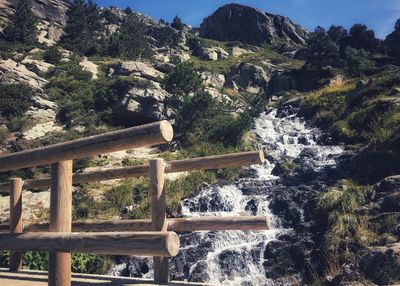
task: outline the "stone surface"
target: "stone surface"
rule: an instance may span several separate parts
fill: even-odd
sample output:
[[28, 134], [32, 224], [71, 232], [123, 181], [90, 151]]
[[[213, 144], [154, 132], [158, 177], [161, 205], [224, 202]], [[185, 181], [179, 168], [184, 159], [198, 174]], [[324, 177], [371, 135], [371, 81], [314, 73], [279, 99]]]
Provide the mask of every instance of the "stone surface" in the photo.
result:
[[[38, 26], [39, 32], [38, 39], [39, 43], [51, 45], [57, 42], [62, 34], [63, 27], [65, 26], [67, 19], [66, 13], [68, 9], [69, 5], [67, 1], [61, 0], [36, 0], [32, 2], [32, 10], [34, 14], [35, 14], [39, 21]], [[4, 0], [0, 2], [0, 21], [4, 23], [8, 22], [9, 17], [14, 13], [14, 8], [18, 0]]]
[[25, 65], [14, 61], [10, 59], [0, 61], [0, 71], [1, 81], [4, 83], [25, 83], [37, 89], [41, 89], [48, 81], [40, 77], [35, 73], [27, 69]]
[[236, 46], [232, 48], [232, 55], [235, 57], [239, 57], [239, 56], [247, 54], [254, 53], [253, 51], [245, 49], [238, 47], [237, 48]]
[[159, 83], [148, 81], [147, 83], [141, 86], [136, 86], [130, 89], [129, 92], [121, 97], [117, 104], [113, 106], [114, 113], [118, 120], [127, 125], [136, 125], [146, 123], [163, 119], [166, 112], [165, 107], [163, 103], [167, 95], [167, 92], [161, 88]]
[[85, 57], [84, 60], [79, 63], [83, 70], [91, 73], [92, 75], [92, 79], [97, 79], [98, 77], [98, 65], [90, 61]]
[[222, 74], [214, 74], [210, 72], [206, 71], [207, 72], [202, 72], [201, 76], [204, 81], [203, 80], [204, 85], [209, 86], [211, 86], [215, 88], [223, 88], [223, 87], [225, 83], [225, 76]]
[[308, 31], [304, 29], [300, 26], [294, 23], [287, 18], [282, 16], [269, 14], [258, 9], [237, 4], [227, 4], [217, 10], [210, 16], [205, 19], [201, 25], [199, 34], [203, 37], [224, 41], [240, 41], [247, 44], [260, 45], [270, 43], [274, 40], [283, 39], [299, 44], [304, 44], [309, 35]]
[[37, 124], [33, 127], [22, 134], [23, 138], [27, 139], [28, 140], [34, 140], [45, 136], [50, 133], [63, 131], [63, 127], [56, 125], [54, 121], [49, 121], [49, 122]]
[[127, 75], [132, 76], [132, 75], [151, 80], [160, 82], [164, 77], [164, 73], [161, 72], [152, 67], [150, 64], [138, 61], [124, 61], [119, 64], [116, 69], [116, 74], [121, 75]]
[[226, 87], [233, 88], [237, 87], [243, 91], [246, 91], [252, 93], [257, 93], [266, 90], [269, 79], [269, 76], [262, 67], [253, 64], [247, 63], [238, 63], [233, 66], [229, 72], [226, 77]]
[[46, 73], [50, 68], [54, 67], [54, 65], [46, 62], [45, 61], [30, 59], [31, 58], [26, 58], [21, 61], [22, 65], [23, 64], [30, 70], [36, 73], [41, 72]]

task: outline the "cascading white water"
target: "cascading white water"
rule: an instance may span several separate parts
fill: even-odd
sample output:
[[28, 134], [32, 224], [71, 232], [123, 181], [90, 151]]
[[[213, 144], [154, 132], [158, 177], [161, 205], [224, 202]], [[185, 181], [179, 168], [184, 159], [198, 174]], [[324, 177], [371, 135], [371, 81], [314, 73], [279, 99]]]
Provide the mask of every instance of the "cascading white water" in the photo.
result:
[[[252, 179], [243, 179], [236, 184], [221, 186], [212, 186], [203, 190], [196, 196], [182, 202], [182, 214], [187, 217], [204, 216], [222, 216], [267, 215], [272, 217], [274, 230], [264, 231], [242, 231], [216, 232], [213, 238], [214, 249], [208, 253], [204, 262], [207, 268], [206, 272], [209, 277], [208, 282], [212, 284], [235, 285], [274, 285], [273, 281], [266, 279], [263, 263], [263, 254], [261, 250], [259, 259], [256, 259], [256, 264], [251, 261], [245, 261], [246, 269], [229, 269], [228, 274], [225, 269], [221, 269], [220, 256], [222, 252], [232, 250], [239, 256], [241, 252], [248, 252], [260, 244], [265, 245], [271, 240], [275, 238], [277, 234], [286, 230], [279, 228], [280, 223], [270, 212], [266, 195], [244, 195], [241, 189], [241, 183], [247, 180], [257, 180], [262, 181], [266, 188], [279, 178], [271, 174], [275, 165], [274, 161], [284, 158], [296, 159], [304, 148], [314, 149], [316, 155], [309, 162], [316, 169], [335, 164], [335, 155], [339, 155], [343, 150], [338, 146], [324, 146], [317, 144], [318, 130], [306, 126], [303, 120], [293, 115], [281, 118], [277, 117], [277, 110], [262, 114], [255, 122], [255, 127], [254, 131], [267, 155], [273, 158], [268, 160], [261, 166], [252, 166], [257, 172], [257, 177]], [[252, 200], [258, 202], [256, 211], [249, 209], [248, 204]], [[218, 196], [218, 205], [212, 198]], [[191, 269], [195, 268], [194, 264]]]
[[[273, 175], [272, 171], [278, 161], [297, 159], [304, 149], [309, 149], [312, 155], [307, 157], [307, 166], [314, 170], [318, 170], [324, 167], [335, 165], [335, 157], [343, 152], [342, 148], [338, 146], [326, 146], [318, 144], [320, 133], [318, 129], [308, 127], [303, 120], [294, 116], [281, 117], [277, 116], [277, 110], [263, 113], [255, 122], [255, 127], [253, 131], [258, 138], [259, 143], [267, 155], [267, 161], [261, 166], [251, 166], [256, 175], [251, 178], [243, 178], [229, 185], [213, 185], [202, 190], [196, 196], [182, 201], [182, 214], [187, 217], [206, 216], [246, 216], [250, 215], [271, 216], [274, 230], [262, 231], [237, 231], [203, 232], [180, 235], [181, 245], [181, 250], [177, 257], [171, 258], [171, 274], [178, 279], [188, 279], [192, 281], [200, 281], [218, 285], [244, 285], [248, 286], [275, 285], [274, 281], [266, 278], [266, 273], [264, 267], [264, 250], [269, 241], [277, 238], [278, 234], [282, 234], [288, 230], [282, 228], [280, 220], [272, 214], [269, 208], [268, 194], [279, 178]], [[128, 268], [129, 275], [139, 275], [144, 278], [152, 278], [151, 259], [142, 259], [146, 265], [145, 272], [137, 269], [139, 259], [131, 258], [129, 262], [122, 263], [113, 269], [112, 274], [119, 275]], [[257, 192], [249, 191], [249, 186], [256, 186]]]

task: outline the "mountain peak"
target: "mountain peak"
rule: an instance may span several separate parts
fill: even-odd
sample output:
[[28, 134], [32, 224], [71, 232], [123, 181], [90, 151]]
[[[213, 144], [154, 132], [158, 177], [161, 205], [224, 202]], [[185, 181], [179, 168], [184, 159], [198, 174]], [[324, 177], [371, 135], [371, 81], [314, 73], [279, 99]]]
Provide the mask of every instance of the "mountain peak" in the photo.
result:
[[307, 30], [292, 22], [289, 18], [264, 12], [259, 9], [239, 4], [234, 3], [228, 4], [221, 7], [203, 21], [200, 28], [200, 35], [206, 38], [210, 38], [223, 41], [240, 41], [247, 44], [261, 45], [270, 43], [277, 39], [283, 39], [298, 44], [304, 44], [309, 34]]

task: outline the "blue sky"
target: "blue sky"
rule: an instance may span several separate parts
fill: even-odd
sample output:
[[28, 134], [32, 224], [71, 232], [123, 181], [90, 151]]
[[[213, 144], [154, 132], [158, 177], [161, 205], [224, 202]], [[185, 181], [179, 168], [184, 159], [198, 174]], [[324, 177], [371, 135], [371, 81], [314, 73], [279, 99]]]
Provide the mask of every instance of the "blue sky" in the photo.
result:
[[175, 15], [179, 15], [185, 22], [194, 26], [199, 26], [203, 19], [219, 7], [228, 3], [239, 3], [259, 8], [264, 11], [287, 16], [294, 21], [310, 30], [314, 30], [315, 27], [319, 25], [327, 28], [332, 24], [341, 25], [347, 28], [351, 27], [355, 23], [363, 23], [374, 30], [377, 36], [383, 38], [394, 29], [394, 25], [397, 19], [400, 18], [400, 0], [243, 0], [239, 1], [211, 0], [95, 0], [101, 6], [108, 6], [112, 5], [123, 8], [129, 6], [134, 10], [150, 16], [158, 20], [162, 18], [170, 22]]

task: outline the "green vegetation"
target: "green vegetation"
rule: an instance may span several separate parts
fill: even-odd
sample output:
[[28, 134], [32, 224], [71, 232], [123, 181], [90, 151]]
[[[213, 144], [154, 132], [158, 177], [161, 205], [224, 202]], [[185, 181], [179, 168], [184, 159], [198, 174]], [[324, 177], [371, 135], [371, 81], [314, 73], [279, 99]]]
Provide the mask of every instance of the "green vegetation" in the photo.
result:
[[361, 246], [368, 244], [367, 243], [368, 236], [366, 234], [368, 230], [367, 222], [365, 218], [359, 214], [358, 209], [364, 204], [366, 195], [369, 189], [369, 188], [357, 185], [350, 181], [344, 181], [339, 183], [339, 185], [324, 193], [320, 196], [318, 204], [321, 215], [323, 215], [322, 220], [326, 221], [325, 243], [327, 247], [327, 251], [333, 254], [340, 252], [346, 254], [355, 250], [355, 244]]
[[1, 116], [10, 119], [14, 117], [22, 116], [28, 109], [31, 105], [31, 99], [36, 93], [32, 89], [32, 88], [27, 85], [23, 84], [2, 84], [0, 91], [0, 112]]
[[239, 62], [245, 62], [254, 64], [259, 65], [261, 61], [269, 60], [273, 64], [277, 65], [278, 67], [286, 70], [291, 69], [296, 69], [300, 68], [303, 64], [302, 60], [297, 60], [286, 57], [272, 50], [272, 47], [268, 46], [263, 47], [259, 50], [252, 53], [244, 54], [238, 57], [234, 57], [231, 52], [232, 48], [225, 43], [213, 40], [208, 39], [198, 38], [202, 45], [203, 46], [217, 46], [223, 48], [227, 51], [230, 52], [230, 56], [214, 61], [203, 60], [192, 55], [191, 60], [196, 70], [205, 71], [210, 71], [214, 73], [220, 73], [225, 74], [229, 72], [230, 68]]
[[[108, 188], [103, 191], [103, 196], [100, 200], [95, 199], [88, 193], [88, 189], [96, 187], [92, 185], [85, 186], [84, 190], [75, 192], [73, 196], [73, 220], [88, 219], [107, 219], [120, 216], [133, 219], [146, 218], [150, 217], [150, 183], [149, 178], [137, 178], [133, 179], [122, 180], [118, 185]], [[182, 199], [189, 196], [195, 192], [205, 183], [212, 183], [216, 181], [217, 177], [214, 172], [193, 172], [188, 175], [173, 181], [166, 180], [166, 192], [168, 213], [177, 213], [180, 207], [180, 203]]]
[[183, 63], [177, 65], [173, 72], [168, 75], [164, 82], [164, 87], [172, 95], [167, 101], [167, 105], [174, 111], [175, 129], [180, 141], [186, 146], [200, 145], [206, 143], [217, 144], [221, 144], [225, 146], [236, 146], [240, 145], [244, 134], [251, 126], [252, 117], [257, 115], [261, 110], [265, 103], [265, 99], [261, 96], [246, 99], [252, 102], [247, 102], [246, 110], [239, 114], [235, 114], [230, 110], [235, 110], [234, 106], [212, 97], [209, 93], [205, 91], [200, 77], [192, 64]]
[[313, 121], [313, 123], [329, 131], [339, 140], [352, 144], [362, 144], [366, 145], [371, 143], [375, 144], [385, 142], [393, 138], [398, 134], [400, 121], [400, 108], [397, 103], [397, 98], [391, 95], [400, 83], [399, 71], [396, 69], [381, 73], [374, 80], [367, 84], [356, 89], [354, 84], [350, 83], [340, 87], [336, 90], [332, 89], [325, 92], [311, 94], [304, 102], [299, 114]]
[[[105, 274], [114, 264], [113, 260], [109, 256], [99, 255], [83, 254], [73, 253], [71, 266], [72, 272], [76, 273], [97, 274]], [[48, 253], [42, 252], [35, 252], [29, 251], [24, 253], [23, 258], [23, 263], [24, 269], [35, 270], [48, 271]], [[0, 268], [9, 268], [9, 252], [4, 251], [0, 251]]]
[[183, 30], [184, 26], [183, 22], [182, 22], [181, 18], [180, 18], [177, 16], [175, 16], [172, 23], [171, 22], [171, 27], [176, 29], [179, 30]]
[[119, 57], [128, 59], [147, 58], [151, 58], [153, 53], [146, 35], [146, 26], [142, 19], [135, 14], [129, 14], [125, 19], [117, 33], [112, 36], [109, 41], [107, 54], [114, 57]]
[[44, 52], [43, 57], [43, 58], [47, 63], [54, 64], [59, 64], [59, 63], [62, 58], [62, 54], [56, 46], [52, 46]]
[[8, 24], [4, 29], [2, 34], [4, 39], [7, 41], [15, 43], [16, 42], [29, 45], [36, 43], [37, 39], [36, 39], [38, 31], [36, 27], [37, 21], [34, 15], [31, 10], [31, 4], [29, 0], [19, 0], [16, 4], [15, 12], [12, 16]]
[[69, 9], [67, 13], [68, 19], [66, 26], [64, 29], [64, 34], [61, 39], [62, 46], [72, 51], [87, 55], [94, 55], [100, 52], [102, 48], [103, 42], [102, 31], [103, 33], [103, 25], [100, 18], [100, 11], [95, 2], [91, 0], [73, 0], [70, 5]]

